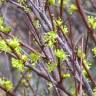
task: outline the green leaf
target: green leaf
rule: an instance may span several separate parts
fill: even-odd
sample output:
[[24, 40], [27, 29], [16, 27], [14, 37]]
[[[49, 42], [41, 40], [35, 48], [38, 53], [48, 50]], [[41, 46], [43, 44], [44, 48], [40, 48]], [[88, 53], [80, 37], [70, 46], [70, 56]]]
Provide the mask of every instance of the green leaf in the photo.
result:
[[28, 56], [26, 55], [22, 55], [22, 57], [21, 57], [24, 62], [26, 62], [28, 60]]
[[17, 2], [21, 4], [25, 4], [27, 0], [17, 0]]
[[66, 35], [68, 33], [68, 29], [66, 25], [62, 26], [61, 27], [61, 28], [64, 34]]
[[19, 47], [20, 45], [19, 40], [17, 38], [13, 38], [13, 39], [9, 41], [9, 45], [14, 49]]
[[46, 43], [46, 45], [47, 43], [49, 47], [53, 47], [53, 46], [56, 41], [57, 36], [56, 32], [52, 31], [48, 32], [46, 35], [45, 33], [44, 39]]
[[0, 51], [9, 52], [11, 52], [11, 49], [9, 48], [4, 40], [1, 40], [0, 43]]
[[13, 58], [12, 58], [11, 62], [12, 60], [12, 66], [18, 70], [22, 72], [24, 72], [24, 66], [23, 61]]
[[68, 57], [67, 53], [62, 50], [63, 49], [59, 49], [55, 50], [55, 55], [62, 60], [67, 60], [68, 58]]
[[8, 33], [12, 31], [11, 27], [5, 25], [3, 17], [0, 17], [0, 31], [4, 33]]
[[85, 56], [86, 58], [84, 51], [83, 53], [81, 49], [78, 49], [78, 50], [77, 54], [79, 58], [85, 59]]
[[88, 16], [88, 21], [92, 26], [95, 20], [93, 16]]
[[1, 26], [0, 27], [0, 31], [4, 32], [2, 33], [7, 33], [7, 34], [11, 32], [12, 31], [11, 27], [7, 26], [9, 27]]
[[96, 21], [95, 17], [91, 16], [88, 16], [88, 20], [89, 26], [93, 28], [95, 31], [96, 29]]
[[4, 87], [7, 91], [11, 91], [13, 89], [13, 85], [11, 81], [9, 80], [3, 79], [5, 78], [0, 78], [0, 86]]
[[0, 26], [4, 26], [4, 21], [3, 17], [0, 17]]
[[62, 19], [60, 18], [56, 20], [56, 26], [60, 27], [63, 23]]
[[28, 13], [29, 12], [31, 12], [31, 10], [27, 3], [27, 0], [17, 0], [17, 1], [21, 6], [22, 4], [22, 9], [23, 7], [24, 11]]
[[77, 6], [75, 4], [71, 4], [70, 9], [71, 12], [76, 12], [77, 10]]
[[33, 23], [36, 28], [40, 28], [41, 26], [40, 21], [38, 20], [34, 20]]
[[70, 78], [72, 76], [68, 73], [64, 74], [63, 73], [63, 78]]
[[50, 91], [53, 87], [52, 83], [48, 82], [47, 83], [48, 88]]
[[48, 72], [50, 73], [54, 71], [57, 67], [57, 64], [56, 64], [49, 62], [47, 65]]
[[31, 53], [30, 56], [32, 64], [33, 63], [37, 63], [40, 59], [40, 55], [36, 53]]

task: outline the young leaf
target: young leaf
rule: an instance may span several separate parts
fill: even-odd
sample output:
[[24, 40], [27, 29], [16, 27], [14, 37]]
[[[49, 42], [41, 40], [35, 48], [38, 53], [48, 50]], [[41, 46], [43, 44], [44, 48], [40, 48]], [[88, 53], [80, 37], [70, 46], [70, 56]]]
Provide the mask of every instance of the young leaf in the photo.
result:
[[24, 66], [23, 61], [13, 58], [12, 58], [11, 62], [12, 60], [12, 66], [18, 70], [22, 72], [24, 72]]
[[50, 73], [54, 71], [57, 67], [57, 64], [54, 64], [49, 62], [47, 65], [48, 72]]
[[49, 47], [53, 47], [53, 46], [56, 41], [57, 36], [56, 32], [52, 31], [51, 31], [47, 33], [44, 37], [45, 42], [47, 43]]
[[62, 60], [67, 60], [68, 58], [68, 57], [67, 53], [62, 50], [63, 49], [59, 49], [55, 50], [55, 55]]
[[4, 87], [4, 89], [5, 87], [7, 91], [11, 91], [13, 89], [13, 85], [11, 81], [9, 80], [3, 79], [5, 78], [0, 78], [0, 86]]
[[30, 54], [31, 62], [36, 63], [40, 60], [40, 55], [35, 53], [32, 53]]
[[11, 52], [11, 48], [10, 50], [9, 46], [7, 46], [6, 42], [3, 40], [1, 40], [0, 43], [0, 51], [9, 52]]
[[17, 47], [17, 49], [20, 45], [19, 40], [17, 38], [13, 38], [13, 39], [9, 41], [9, 45], [14, 49]]

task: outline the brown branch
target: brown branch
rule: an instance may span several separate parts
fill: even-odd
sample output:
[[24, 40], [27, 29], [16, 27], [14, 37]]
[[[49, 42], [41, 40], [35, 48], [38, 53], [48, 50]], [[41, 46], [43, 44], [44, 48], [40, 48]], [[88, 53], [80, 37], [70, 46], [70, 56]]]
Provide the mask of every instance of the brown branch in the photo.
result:
[[5, 87], [0, 86], [0, 90], [1, 89], [6, 92], [6, 94], [10, 95], [11, 96], [17, 96], [15, 94], [11, 92], [4, 88]]
[[85, 13], [84, 12], [84, 11], [80, 3], [80, 0], [76, 0], [77, 7], [80, 14], [85, 25], [91, 37], [91, 38], [94, 42], [96, 45], [96, 41], [93, 35], [93, 33], [94, 33], [92, 28], [89, 27], [88, 21]]
[[[93, 30], [90, 28], [88, 23], [87, 20], [86, 16], [83, 10], [81, 5], [80, 4], [80, 0], [76, 0], [76, 5], [77, 3], [78, 10], [82, 18], [82, 19], [84, 22], [86, 26], [86, 28], [87, 28], [92, 40], [93, 40], [96, 45], [96, 41], [93, 35]], [[84, 64], [83, 65], [83, 66], [87, 73], [90, 79], [93, 83], [94, 84], [96, 85], [96, 83], [88, 70]]]

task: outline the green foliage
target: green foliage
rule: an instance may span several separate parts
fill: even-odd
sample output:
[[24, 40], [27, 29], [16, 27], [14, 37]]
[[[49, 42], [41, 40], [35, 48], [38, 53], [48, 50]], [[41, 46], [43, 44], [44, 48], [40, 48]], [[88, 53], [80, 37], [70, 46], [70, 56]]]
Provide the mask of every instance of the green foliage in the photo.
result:
[[56, 20], [55, 25], [58, 27], [60, 27], [63, 23], [62, 19], [60, 18]]
[[96, 47], [92, 49], [94, 56], [96, 56]]
[[66, 52], [65, 52], [61, 49], [57, 49], [56, 51], [55, 49], [55, 54], [59, 59], [63, 60], [67, 60], [68, 58], [68, 56]]
[[90, 69], [92, 65], [93, 64], [89, 61], [85, 59], [84, 58], [83, 63], [86, 65], [87, 69]]
[[14, 48], [19, 48], [20, 44], [18, 39], [17, 38], [13, 38], [13, 39], [9, 41], [9, 46], [10, 44], [11, 48], [16, 49]]
[[[91, 68], [92, 64], [91, 62], [86, 59], [86, 56], [84, 52], [83, 53], [81, 49], [78, 49], [78, 57], [81, 58], [83, 63], [88, 70]], [[86, 70], [83, 69], [83, 74], [87, 76]]]
[[24, 55], [22, 55], [21, 58], [23, 61], [24, 62], [26, 62], [28, 60], [28, 56]]
[[17, 2], [21, 4], [25, 4], [27, 0], [17, 0]]
[[[89, 61], [85, 59], [84, 58], [83, 62], [85, 66], [87, 69], [88, 70], [92, 67], [92, 63]], [[86, 77], [87, 75], [87, 74], [86, 70], [83, 69], [83, 73]]]
[[41, 26], [40, 21], [38, 20], [34, 20], [33, 23], [36, 28], [40, 28]]
[[31, 12], [31, 9], [26, 5], [24, 6], [23, 7], [25, 12], [27, 13]]
[[68, 34], [68, 29], [66, 25], [63, 24], [63, 20], [60, 18], [55, 21], [54, 22], [55, 28], [57, 31], [58, 26], [66, 36], [67, 32]]
[[77, 12], [78, 9], [76, 5], [75, 4], [71, 4], [70, 8], [69, 9], [69, 13], [71, 14], [75, 12]]
[[11, 27], [5, 25], [4, 20], [1, 16], [0, 19], [0, 31], [7, 34], [11, 32], [12, 31]]
[[57, 67], [57, 64], [56, 64], [49, 62], [47, 65], [48, 72], [50, 73], [54, 71]]
[[70, 78], [72, 76], [68, 73], [64, 74], [63, 73], [63, 78]]
[[0, 51], [9, 52], [11, 52], [11, 49], [9, 48], [4, 40], [1, 40], [0, 43]]
[[[11, 48], [14, 49], [17, 54], [20, 54], [21, 53], [21, 49], [19, 41], [17, 38], [14, 38], [10, 40], [8, 38], [5, 43], [5, 40], [1, 40], [0, 43], [0, 51], [8, 52], [12, 52]], [[8, 42], [8, 46], [7, 44]], [[6, 42], [7, 42], [7, 43], [6, 44]]]
[[5, 27], [1, 26], [0, 29], [3, 33], [10, 33], [12, 31], [11, 27], [7, 26]]
[[31, 53], [30, 56], [32, 64], [33, 63], [37, 63], [40, 59], [40, 55], [37, 53]]
[[[72, 75], [72, 78], [71, 75], [72, 72], [71, 72], [69, 67], [71, 67], [66, 64], [66, 60], [68, 61], [67, 63], [69, 64], [73, 63], [68, 56], [72, 56], [67, 54], [77, 55], [76, 56], [76, 60], [78, 61], [74, 63], [79, 63], [80, 61], [81, 60], [88, 70], [91, 68], [91, 62], [87, 60], [87, 55], [80, 49], [77, 51], [74, 49], [77, 53], [71, 52], [67, 53], [66, 48], [65, 52], [62, 47], [67, 47], [62, 44], [56, 44], [60, 41], [57, 42], [57, 38], [59, 33], [56, 31], [64, 32], [61, 34], [67, 34], [68, 33], [68, 29], [66, 24], [68, 24], [68, 18], [63, 17], [63, 19], [59, 18], [58, 18], [60, 11], [60, 10], [56, 12], [52, 12], [52, 15], [54, 19], [53, 22], [54, 28], [55, 26], [54, 31], [51, 31], [47, 33], [45, 33], [44, 38], [44, 42], [46, 45], [43, 45], [48, 48], [53, 47], [52, 50], [55, 53], [52, 53], [53, 58], [52, 59], [55, 62], [51, 62], [51, 59], [46, 57], [45, 59], [40, 57], [42, 56], [38, 53], [40, 51], [37, 48], [38, 47], [40, 47], [38, 43], [37, 43], [36, 48], [36, 50], [34, 47], [34, 50], [39, 51], [36, 53], [29, 53], [30, 47], [34, 46], [34, 45], [26, 47], [26, 46], [22, 48], [25, 48], [23, 52], [20, 45], [20, 41], [16, 38], [11, 39], [9, 36], [8, 33], [12, 31], [11, 27], [7, 26], [4, 22], [4, 20], [1, 16], [0, 19], [0, 31], [2, 32], [5, 39], [8, 38], [10, 38], [9, 40], [5, 40], [9, 43], [7, 44], [4, 40], [0, 40], [0, 51], [9, 52], [11, 52], [13, 56], [14, 55], [18, 55], [17, 57], [17, 58], [11, 58], [12, 67], [16, 68], [18, 71], [26, 73], [23, 71], [25, 70], [24, 65], [26, 62], [31, 63], [32, 63], [32, 68], [37, 64], [43, 61], [45, 62], [45, 65], [44, 65], [48, 71], [50, 75], [53, 78], [52, 72], [56, 71], [57, 67], [59, 65], [58, 63], [58, 59], [60, 60], [60, 64], [61, 70], [60, 70], [62, 77], [62, 79], [68, 79], [71, 77], [72, 83], [73, 81], [74, 83], [74, 78], [75, 74]], [[78, 9], [76, 5], [74, 4], [69, 4], [73, 2], [67, 3], [72, 0], [63, 0], [63, 6], [61, 7], [65, 8], [66, 6], [66, 10], [62, 10], [62, 12], [65, 11], [69, 11], [68, 17], [70, 17], [69, 15], [75, 12], [78, 12]], [[8, 90], [8, 91], [12, 90], [13, 86], [11, 81], [3, 79], [0, 79], [0, 86], [2, 86]], [[18, 2], [23, 8], [21, 9], [25, 9], [22, 11], [29, 12], [30, 10], [30, 5], [28, 5], [29, 1], [27, 0], [19, 0], [15, 1]], [[32, 80], [32, 72], [31, 68], [28, 68], [28, 71], [26, 70], [27, 73], [30, 70], [31, 75], [25, 75], [26, 76], [24, 80], [24, 77], [21, 82], [22, 85], [30, 87], [27, 80]], [[92, 16], [88, 16], [88, 21], [90, 25], [93, 29], [96, 29], [96, 21], [94, 17]], [[62, 0], [57, 0], [58, 2], [58, 4], [56, 5], [55, 0], [49, 0], [49, 6], [47, 7], [50, 7], [50, 5], [55, 6], [55, 5], [57, 6], [53, 8], [60, 9], [61, 1]], [[47, 81], [49, 88], [47, 88], [52, 90], [49, 91], [54, 91], [51, 88], [54, 86], [57, 88], [59, 83], [58, 81], [55, 82], [55, 84], [53, 80], [53, 86], [51, 81], [49, 84]], [[34, 20], [33, 25], [34, 23], [35, 28], [40, 28], [39, 32], [40, 31], [42, 31], [41, 28], [42, 30], [39, 20]], [[76, 42], [70, 43], [70, 37], [66, 36], [68, 40], [66, 40], [66, 44], [70, 44], [67, 46], [70, 46], [69, 50], [72, 51], [72, 47], [70, 47], [71, 46]], [[36, 71], [37, 74], [46, 79], [50, 77], [47, 77], [48, 74], [46, 74], [46, 77], [43, 76], [42, 71], [37, 68]], [[74, 96], [76, 95], [75, 92], [76, 91], [74, 85], [69, 84], [66, 88], [69, 89], [70, 85], [73, 89]], [[80, 65], [76, 66], [77, 76], [76, 78], [80, 79], [80, 77], [78, 71], [80, 71], [81, 70], [77, 67], [81, 67], [79, 66]], [[86, 77], [84, 82], [82, 81], [84, 89], [87, 85], [86, 84], [88, 78], [87, 79]], [[85, 69], [81, 66], [82, 68], [81, 69], [84, 75], [86, 76], [87, 74]], [[96, 55], [96, 48], [93, 48], [92, 50], [94, 54], [95, 57]], [[94, 96], [96, 95], [96, 88], [94, 88], [93, 92]], [[64, 38], [60, 35], [59, 34], [60, 39], [61, 37], [62, 43]], [[45, 13], [45, 20], [49, 15]], [[78, 42], [76, 46], [77, 47], [79, 47], [80, 46]], [[0, 0], [0, 2], [4, 2], [6, 0]], [[87, 93], [87, 87], [84, 91], [85, 92]], [[74, 42], [74, 38], [78, 35], [72, 37]], [[73, 23], [72, 27], [76, 27]], [[58, 14], [58, 16], [57, 17], [54, 13]], [[76, 28], [72, 28], [76, 31], [77, 31]], [[57, 70], [58, 71], [55, 75], [59, 73], [59, 70]], [[61, 85], [58, 87], [61, 88], [63, 86]], [[39, 40], [37, 35], [36, 39]], [[38, 12], [37, 10], [37, 16], [39, 13]], [[40, 71], [41, 71], [41, 73], [37, 73]], [[69, 91], [72, 93], [72, 92], [70, 89]], [[66, 80], [65, 81], [63, 80], [66, 84]], [[59, 19], [55, 19], [55, 17], [57, 18]], [[76, 85], [79, 85], [79, 83], [77, 82], [78, 84]], [[82, 88], [82, 93], [83, 91], [83, 89]], [[42, 15], [41, 13], [40, 17]], [[3, 34], [5, 33], [7, 33], [7, 34]], [[36, 34], [39, 35], [39, 34], [40, 33]], [[86, 42], [87, 41], [83, 42], [86, 43]], [[86, 47], [85, 45], [84, 49]], [[48, 51], [52, 52], [50, 50]], [[33, 68], [35, 69], [37, 67]], [[91, 84], [90, 82], [89, 86]], [[18, 5], [17, 2], [16, 4]], [[30, 13], [29, 15], [31, 16]], [[47, 45], [48, 43], [48, 46], [46, 46]], [[24, 54], [26, 53], [27, 55]], [[19, 57], [20, 55], [20, 58], [18, 58]], [[39, 66], [42, 67], [41, 65]], [[37, 81], [36, 84], [38, 83]], [[36, 0], [32, 0], [34, 1]], [[26, 15], [28, 15], [27, 13]], [[63, 62], [64, 60], [65, 62]], [[26, 67], [28, 67], [27, 65]], [[41, 69], [43, 68], [39, 68]], [[74, 71], [73, 69], [72, 71]], [[44, 93], [43, 95], [45, 95]], [[63, 21], [64, 20], [66, 21]], [[56, 45], [58, 46], [55, 46]], [[18, 54], [15, 54], [16, 53]], [[49, 64], [46, 64], [47, 63]]]
[[0, 17], [0, 26], [4, 26], [4, 21], [3, 17]]
[[14, 38], [8, 41], [9, 46], [13, 49], [11, 50], [13, 50], [19, 55], [21, 55], [21, 51], [20, 42], [17, 38], [14, 37]]
[[12, 67], [13, 67], [20, 71], [20, 72], [24, 72], [24, 63], [23, 65], [24, 62], [23, 61], [18, 59], [12, 58], [11, 62], [12, 60]]
[[12, 82], [3, 78], [0, 78], [0, 86], [4, 87], [4, 89], [5, 87], [7, 91], [11, 91], [13, 89], [13, 85]]
[[27, 2], [27, 0], [17, 0], [17, 2], [21, 5], [22, 5], [23, 8], [25, 12], [30, 12], [32, 10], [28, 7]]
[[66, 25], [62, 26], [61, 27], [62, 32], [66, 35], [68, 33], [68, 29]]
[[88, 20], [89, 26], [93, 28], [95, 31], [96, 29], [96, 21], [94, 17], [92, 16], [88, 16]]
[[79, 58], [84, 59], [86, 58], [86, 56], [84, 52], [83, 53], [81, 49], [78, 49], [78, 50], [77, 54]]
[[55, 5], [55, 0], [49, 0], [49, 4], [51, 5]]
[[52, 83], [48, 82], [47, 85], [49, 90], [51, 90], [53, 87]]
[[49, 47], [53, 47], [53, 46], [56, 41], [57, 36], [56, 32], [52, 31], [51, 31], [47, 33], [44, 37], [45, 42], [47, 43]]

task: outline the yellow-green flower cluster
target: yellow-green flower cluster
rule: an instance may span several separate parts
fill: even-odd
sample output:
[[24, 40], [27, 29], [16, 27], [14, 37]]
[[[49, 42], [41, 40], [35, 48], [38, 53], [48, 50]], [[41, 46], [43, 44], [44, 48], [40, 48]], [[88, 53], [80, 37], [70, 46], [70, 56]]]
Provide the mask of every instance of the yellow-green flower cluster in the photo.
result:
[[95, 31], [96, 29], [96, 18], [95, 20], [94, 16], [88, 16], [88, 20], [89, 26], [93, 28]]
[[64, 73], [66, 74], [63, 74], [63, 78], [70, 78], [72, 76], [68, 73]]
[[75, 12], [77, 12], [78, 8], [77, 8], [76, 4], [71, 4], [70, 8], [69, 9], [69, 13], [71, 14]]
[[7, 24], [4, 23], [4, 19], [1, 17], [0, 18], [0, 31], [7, 34], [12, 31], [11, 27], [5, 25]]
[[18, 59], [12, 58], [12, 67], [13, 67], [20, 71], [20, 72], [24, 72], [24, 66], [23, 61]]
[[7, 52], [11, 52], [11, 50], [8, 46], [4, 40], [0, 40], [0, 51]]
[[13, 89], [13, 85], [11, 81], [9, 80], [3, 79], [5, 78], [0, 78], [0, 86], [4, 87], [4, 89], [5, 87], [7, 91], [11, 91]]
[[60, 18], [58, 19], [54, 22], [56, 31], [58, 27], [60, 27], [62, 32], [66, 35], [68, 33], [68, 29], [66, 25], [64, 25], [62, 19]]
[[56, 41], [57, 36], [56, 32], [52, 31], [48, 32], [46, 35], [45, 33], [44, 39], [46, 43], [46, 45], [47, 43], [49, 47], [53, 47]]
[[51, 63], [49, 62], [47, 65], [48, 72], [50, 73], [54, 71], [57, 67], [57, 64]]
[[30, 57], [32, 63], [37, 63], [40, 59], [40, 55], [36, 53], [32, 53], [31, 52]]
[[18, 3], [21, 4], [24, 10], [24, 11], [29, 12], [31, 11], [27, 4], [27, 0], [17, 0]]
[[57, 57], [62, 60], [67, 60], [68, 58], [68, 54], [61, 49], [57, 49], [56, 51], [55, 49], [55, 53], [56, 57]]

